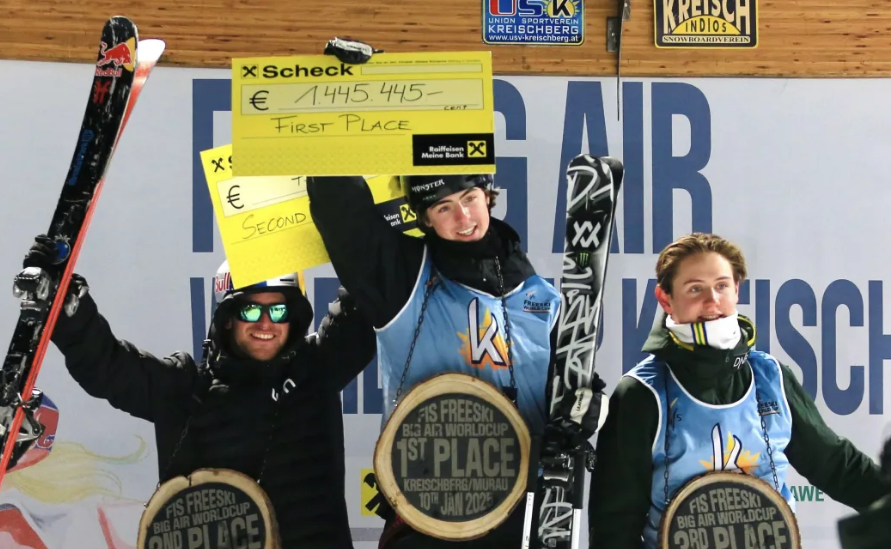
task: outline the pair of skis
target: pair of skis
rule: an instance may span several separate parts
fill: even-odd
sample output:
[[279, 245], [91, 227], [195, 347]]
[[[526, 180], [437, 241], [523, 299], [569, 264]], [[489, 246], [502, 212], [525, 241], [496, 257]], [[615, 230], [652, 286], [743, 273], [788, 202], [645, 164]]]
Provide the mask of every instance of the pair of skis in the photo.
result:
[[56, 322], [65, 302], [70, 280], [109, 166], [121, 135], [147, 79], [165, 49], [165, 42], [155, 39], [139, 40], [137, 26], [125, 17], [116, 16], [107, 21], [103, 28], [89, 97], [72, 160], [47, 234], [56, 242], [57, 256], [51, 269], [26, 269], [16, 281], [14, 294], [22, 299], [19, 318], [15, 326], [10, 346], [0, 368], [0, 485], [9, 466], [14, 464], [44, 430], [33, 414], [43, 396], [34, 386]]
[[[610, 247], [614, 233], [616, 204], [624, 174], [623, 163], [613, 158], [581, 154], [571, 160], [566, 171], [566, 225], [560, 290], [563, 300], [557, 327], [556, 362], [550, 389], [550, 421], [567, 420], [559, 416], [558, 409], [565, 398], [586, 409], [592, 395], [596, 348], [602, 314], [604, 284]], [[532, 549], [561, 546], [579, 549], [581, 536], [581, 515], [584, 507], [585, 471], [593, 467], [593, 448], [586, 442], [576, 448], [568, 448], [556, 455], [543, 454], [535, 471], [530, 471], [522, 549], [530, 549], [532, 517], [536, 492], [543, 494], [539, 515], [539, 528]], [[607, 400], [601, 403], [606, 412]]]

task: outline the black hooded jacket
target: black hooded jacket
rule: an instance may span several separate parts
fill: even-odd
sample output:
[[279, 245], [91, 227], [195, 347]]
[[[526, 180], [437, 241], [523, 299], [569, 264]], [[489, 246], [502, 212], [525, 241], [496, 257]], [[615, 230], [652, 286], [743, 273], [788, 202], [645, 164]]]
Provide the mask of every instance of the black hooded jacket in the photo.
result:
[[291, 295], [291, 300], [304, 301], [292, 319], [290, 340], [278, 358], [266, 364], [233, 356], [222, 342], [221, 327], [231, 311], [226, 299], [218, 306], [207, 345], [208, 360], [199, 362], [183, 351], [159, 359], [128, 342], [117, 339], [88, 293], [71, 319], [61, 314], [51, 339], [64, 356], [69, 373], [91, 396], [107, 400], [113, 407], [155, 424], [160, 483], [199, 468], [229, 468], [259, 479], [273, 505], [284, 549], [352, 549], [344, 491], [345, 474], [342, 411], [339, 391], [373, 359], [376, 341], [370, 325], [354, 310], [333, 318], [321, 340], [315, 334], [305, 337], [313, 315], [307, 299], [301, 295]]
[[[375, 207], [372, 192], [362, 177], [310, 177], [306, 183], [313, 220], [324, 241], [333, 266], [342, 284], [357, 301], [359, 309], [368, 315], [375, 327], [383, 327], [399, 313], [411, 296], [421, 267], [425, 244], [429, 247], [435, 267], [444, 276], [479, 290], [498, 296], [510, 291], [536, 272], [521, 248], [519, 236], [508, 224], [496, 218], [490, 218], [490, 229], [480, 242], [450, 242], [437, 237], [434, 231], [428, 232], [423, 239], [404, 234], [392, 228]], [[495, 262], [497, 257], [502, 277], [500, 282]]]

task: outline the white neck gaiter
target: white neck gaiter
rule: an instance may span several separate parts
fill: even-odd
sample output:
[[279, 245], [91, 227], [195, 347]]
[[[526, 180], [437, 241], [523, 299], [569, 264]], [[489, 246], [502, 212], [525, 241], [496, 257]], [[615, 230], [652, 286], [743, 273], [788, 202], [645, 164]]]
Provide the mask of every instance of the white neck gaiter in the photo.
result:
[[720, 319], [710, 321], [681, 324], [675, 323], [670, 315], [666, 315], [665, 325], [681, 342], [692, 345], [709, 346], [719, 349], [727, 350], [732, 349], [739, 343], [741, 331], [738, 321], [738, 312]]

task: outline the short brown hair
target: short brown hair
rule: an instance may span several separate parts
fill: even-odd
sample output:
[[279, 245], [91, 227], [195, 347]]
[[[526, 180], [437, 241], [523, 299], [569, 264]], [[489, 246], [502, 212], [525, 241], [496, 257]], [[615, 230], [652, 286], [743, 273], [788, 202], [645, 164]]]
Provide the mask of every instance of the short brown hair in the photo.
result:
[[677, 273], [680, 264], [684, 259], [693, 255], [709, 252], [717, 253], [724, 257], [730, 263], [733, 270], [735, 283], [740, 283], [745, 280], [747, 273], [745, 258], [740, 248], [726, 239], [714, 234], [694, 233], [682, 237], [667, 246], [660, 254], [656, 264], [656, 273], [657, 283], [667, 294], [671, 294], [673, 281]]
[[[428, 225], [427, 209], [426, 209], [421, 212], [416, 212], [418, 217], [417, 225], [420, 230], [425, 233], [432, 229]], [[496, 199], [499, 194], [499, 189], [493, 187], [493, 188], [484, 191], [488, 198], [488, 209], [490, 213], [496, 204]]]

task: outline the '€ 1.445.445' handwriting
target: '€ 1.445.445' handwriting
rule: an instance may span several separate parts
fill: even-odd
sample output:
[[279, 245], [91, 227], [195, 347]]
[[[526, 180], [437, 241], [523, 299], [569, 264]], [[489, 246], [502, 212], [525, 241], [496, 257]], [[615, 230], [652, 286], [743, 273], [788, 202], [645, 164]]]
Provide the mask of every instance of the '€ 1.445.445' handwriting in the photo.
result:
[[368, 103], [395, 104], [414, 103], [426, 97], [441, 95], [443, 91], [431, 91], [426, 82], [387, 82], [364, 82], [348, 84], [336, 84], [314, 85], [300, 95], [293, 103], [299, 106], [336, 105], [348, 105]]

